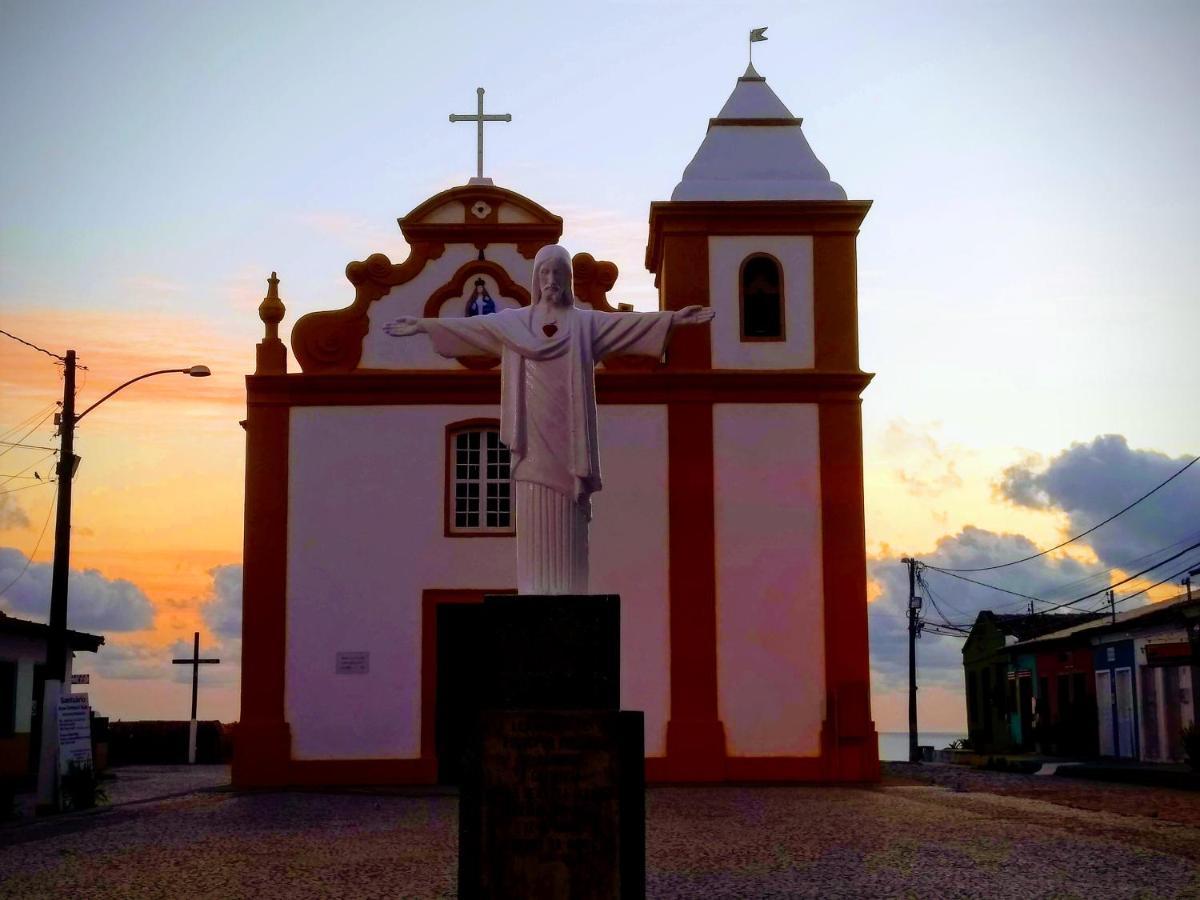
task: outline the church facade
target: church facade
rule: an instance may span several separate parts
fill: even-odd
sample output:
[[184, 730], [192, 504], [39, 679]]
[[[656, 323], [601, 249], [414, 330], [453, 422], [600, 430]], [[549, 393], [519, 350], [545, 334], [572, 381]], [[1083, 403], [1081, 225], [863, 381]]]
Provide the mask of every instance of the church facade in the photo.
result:
[[[669, 201], [651, 203], [646, 260], [665, 310], [701, 303], [717, 310], [710, 327], [677, 330], [664, 359], [608, 357], [595, 374], [604, 489], [593, 497], [590, 591], [621, 595], [621, 706], [644, 711], [647, 777], [651, 781], [866, 781], [879, 777], [877, 740], [870, 712], [860, 398], [871, 377], [858, 364], [855, 241], [869, 202], [849, 201], [812, 152], [796, 119], [752, 67], [739, 80]], [[236, 786], [453, 782], [463, 720], [481, 673], [470, 611], [487, 595], [515, 589], [514, 513], [508, 452], [499, 438], [499, 361], [443, 358], [424, 340], [394, 340], [382, 328], [397, 316], [442, 317], [480, 315], [528, 304], [534, 254], [561, 236], [562, 220], [535, 202], [481, 177], [427, 199], [398, 221], [412, 252], [399, 264], [378, 253], [346, 267], [355, 300], [344, 309], [308, 314], [292, 327], [293, 372], [276, 330], [284, 312], [274, 278], [260, 311], [267, 328], [248, 387], [242, 701], [233, 771]], [[610, 312], [617, 267], [581, 252], [573, 258], [577, 303]]]

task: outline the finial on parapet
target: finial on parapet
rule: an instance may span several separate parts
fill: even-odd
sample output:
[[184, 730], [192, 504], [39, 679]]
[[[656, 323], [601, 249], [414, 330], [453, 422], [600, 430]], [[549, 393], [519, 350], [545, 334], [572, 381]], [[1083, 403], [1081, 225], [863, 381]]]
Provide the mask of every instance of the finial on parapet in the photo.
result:
[[265, 326], [264, 340], [257, 345], [256, 374], [286, 374], [287, 358], [286, 348], [278, 336], [278, 325], [285, 315], [285, 307], [278, 294], [279, 281], [276, 272], [272, 272], [268, 282], [268, 291], [258, 308], [259, 316]]

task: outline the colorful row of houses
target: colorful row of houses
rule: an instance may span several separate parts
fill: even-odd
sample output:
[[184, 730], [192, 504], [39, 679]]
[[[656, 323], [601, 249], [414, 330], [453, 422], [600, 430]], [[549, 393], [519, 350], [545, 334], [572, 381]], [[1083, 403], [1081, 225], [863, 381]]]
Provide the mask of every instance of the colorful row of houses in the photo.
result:
[[963, 647], [968, 729], [972, 747], [982, 753], [1036, 752], [1075, 758], [1100, 757], [1158, 762], [1180, 762], [1185, 759], [1182, 730], [1197, 721], [1196, 695], [1200, 689], [1200, 599], [1183, 596], [1115, 614], [1097, 613], [1005, 615], [981, 611]]

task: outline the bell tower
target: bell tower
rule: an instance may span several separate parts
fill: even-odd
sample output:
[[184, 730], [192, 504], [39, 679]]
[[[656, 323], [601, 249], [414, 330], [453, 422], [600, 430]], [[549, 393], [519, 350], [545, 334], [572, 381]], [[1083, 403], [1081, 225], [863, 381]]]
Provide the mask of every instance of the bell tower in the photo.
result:
[[[671, 552], [672, 658], [688, 661], [672, 671], [672, 713], [668, 733], [668, 758], [693, 760], [686, 774], [697, 779], [720, 767], [726, 778], [872, 780], [878, 777], [877, 739], [870, 713], [860, 395], [872, 376], [859, 370], [855, 239], [871, 202], [849, 200], [803, 136], [802, 124], [750, 64], [716, 117], [668, 201], [651, 203], [646, 265], [655, 277], [663, 310], [705, 303], [718, 313], [710, 328], [682, 331], [675, 337], [665, 366], [694, 388], [669, 407], [671, 497], [688, 496], [687, 508], [672, 509], [672, 536], [687, 543]], [[702, 497], [705, 472], [713, 489]], [[716, 684], [703, 681], [711, 665]]]

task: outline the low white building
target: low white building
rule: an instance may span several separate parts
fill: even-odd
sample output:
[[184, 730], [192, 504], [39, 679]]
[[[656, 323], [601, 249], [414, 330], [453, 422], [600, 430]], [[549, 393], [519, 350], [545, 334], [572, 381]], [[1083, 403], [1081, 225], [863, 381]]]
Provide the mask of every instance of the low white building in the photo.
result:
[[[49, 625], [12, 617], [0, 611], [0, 781], [22, 782], [35, 768], [35, 755], [40, 737], [41, 719], [39, 709], [41, 704]], [[74, 656], [78, 652], [96, 652], [104, 642], [104, 637], [81, 632], [67, 631], [66, 689], [69, 693]]]

